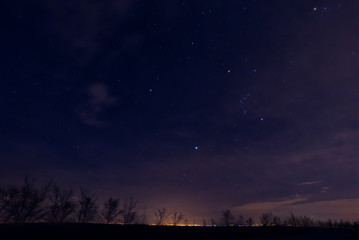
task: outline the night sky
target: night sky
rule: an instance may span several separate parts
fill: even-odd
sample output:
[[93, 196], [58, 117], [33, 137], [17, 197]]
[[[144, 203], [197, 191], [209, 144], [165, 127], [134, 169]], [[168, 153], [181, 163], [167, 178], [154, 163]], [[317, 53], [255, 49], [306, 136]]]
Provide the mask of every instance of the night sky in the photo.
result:
[[52, 179], [62, 186], [75, 188], [86, 187], [96, 192], [99, 200], [112, 196], [122, 199], [131, 195], [140, 200], [139, 209], [146, 207], [150, 211], [160, 207], [179, 210], [190, 221], [201, 222], [203, 218], [219, 218], [223, 208], [230, 208], [237, 215], [256, 217], [266, 210], [286, 217], [290, 211], [318, 218], [355, 219], [359, 213], [358, 149], [359, 145], [358, 50], [358, 3], [354, 0], [317, 1], [309, 0], [244, 1], [240, 0], [194, 0], [108, 1], [2, 0], [0, 4], [0, 84], [0, 185], [20, 183], [26, 175], [38, 179], [39, 183]]

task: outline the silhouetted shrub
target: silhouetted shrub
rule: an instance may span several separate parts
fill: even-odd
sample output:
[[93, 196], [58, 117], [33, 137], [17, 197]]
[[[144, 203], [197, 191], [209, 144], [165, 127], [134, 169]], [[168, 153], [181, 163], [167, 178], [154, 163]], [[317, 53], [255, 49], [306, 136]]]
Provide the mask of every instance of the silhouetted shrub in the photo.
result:
[[96, 200], [96, 196], [88, 190], [81, 189], [81, 193], [78, 204], [79, 208], [77, 212], [77, 222], [81, 223], [85, 223], [94, 222], [98, 216], [98, 208]]
[[167, 219], [171, 214], [172, 213], [168, 212], [166, 208], [161, 208], [163, 209], [157, 209], [157, 210], [154, 214], [156, 219], [156, 223], [157, 225], [161, 225], [165, 224]]
[[114, 199], [111, 197], [105, 202], [103, 208], [101, 212], [101, 215], [107, 224], [109, 224], [117, 221], [118, 218], [122, 212], [122, 211], [123, 210], [119, 209], [120, 205], [120, 203], [119, 199]]
[[73, 192], [71, 189], [67, 189], [61, 190], [60, 187], [55, 184], [54, 184], [49, 192], [48, 197], [49, 204], [48, 205], [46, 209], [46, 213], [45, 218], [48, 222], [56, 223], [60, 223], [65, 222], [70, 215], [74, 213], [76, 206], [75, 202], [73, 200]]
[[234, 217], [233, 214], [232, 214], [230, 209], [226, 209], [222, 211], [222, 217], [224, 225], [227, 226], [233, 225], [234, 221]]

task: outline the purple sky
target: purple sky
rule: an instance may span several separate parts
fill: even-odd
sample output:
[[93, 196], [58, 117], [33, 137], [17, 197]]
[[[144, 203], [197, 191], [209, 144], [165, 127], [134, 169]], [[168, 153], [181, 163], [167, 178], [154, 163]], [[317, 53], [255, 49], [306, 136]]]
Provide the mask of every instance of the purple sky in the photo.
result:
[[140, 201], [140, 208], [146, 207], [150, 212], [159, 207], [165, 207], [183, 212], [189, 221], [201, 222], [203, 218], [219, 218], [223, 208], [230, 208], [238, 215], [257, 217], [262, 211], [271, 211], [285, 217], [291, 211], [317, 218], [356, 219], [359, 214], [358, 143], [358, 7], [356, 1], [236, 1], [32, 1], [11, 0], [0, 3], [2, 26], [0, 72], [2, 100], [0, 104], [0, 185], [19, 183], [27, 175], [43, 182], [51, 178], [60, 185], [77, 189], [87, 187], [96, 192], [100, 200], [110, 196], [122, 198], [133, 196]]

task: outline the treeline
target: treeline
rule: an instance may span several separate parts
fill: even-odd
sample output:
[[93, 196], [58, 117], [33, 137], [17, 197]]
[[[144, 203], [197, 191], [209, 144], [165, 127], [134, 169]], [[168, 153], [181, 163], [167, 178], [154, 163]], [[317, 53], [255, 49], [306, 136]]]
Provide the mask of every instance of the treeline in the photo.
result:
[[232, 213], [230, 209], [226, 209], [222, 211], [222, 224], [226, 226], [252, 226], [256, 225], [265, 226], [283, 226], [306, 227], [311, 227], [334, 228], [358, 228], [359, 224], [359, 221], [350, 222], [350, 221], [339, 220], [339, 221], [330, 219], [324, 220], [316, 220], [308, 216], [296, 215], [294, 213], [290, 213], [288, 217], [282, 218], [273, 214], [272, 212], [264, 213], [260, 216], [257, 224], [252, 217], [245, 218], [240, 215], [236, 218]]
[[5, 188], [0, 188], [0, 223], [27, 223], [40, 222], [61, 223], [66, 222], [89, 223], [110, 223], [133, 224], [138, 218], [136, 207], [138, 202], [131, 197], [122, 201], [121, 206], [119, 199], [110, 197], [101, 205], [99, 205], [95, 194], [87, 189], [80, 189], [80, 196], [75, 196], [72, 189], [61, 189], [58, 185], [51, 181], [43, 187], [39, 188], [35, 185], [35, 181], [26, 177], [22, 185], [18, 186], [12, 186]]
[[[87, 189], [80, 189], [80, 195], [76, 197], [72, 189], [63, 189], [50, 180], [45, 186], [39, 187], [35, 186], [35, 181], [27, 177], [20, 186], [11, 186], [0, 189], [0, 223], [29, 223], [38, 222], [61, 223], [67, 222], [86, 223], [105, 223], [109, 224], [113, 223], [126, 225], [131, 224], [147, 224], [147, 213], [146, 208], [141, 215], [137, 210], [138, 201], [130, 197], [121, 201], [117, 198], [110, 197], [101, 204], [98, 201], [95, 194]], [[310, 227], [334, 227], [349, 228], [358, 226], [358, 222], [338, 221], [333, 221], [329, 219], [327, 221], [315, 220], [307, 216], [295, 216], [292, 212], [289, 217], [284, 219], [271, 213], [263, 213], [259, 219], [259, 224], [263, 226], [287, 226]], [[256, 223], [252, 217], [246, 218], [239, 216], [235, 218], [230, 209], [224, 209], [222, 213], [221, 219], [218, 223], [212, 218], [209, 224], [204, 218], [201, 225], [206, 226], [254, 226]], [[165, 208], [161, 208], [153, 212], [154, 222], [157, 225], [165, 225], [170, 224], [175, 226], [181, 224], [188, 225], [188, 220], [179, 212], [175, 211], [170, 211]]]

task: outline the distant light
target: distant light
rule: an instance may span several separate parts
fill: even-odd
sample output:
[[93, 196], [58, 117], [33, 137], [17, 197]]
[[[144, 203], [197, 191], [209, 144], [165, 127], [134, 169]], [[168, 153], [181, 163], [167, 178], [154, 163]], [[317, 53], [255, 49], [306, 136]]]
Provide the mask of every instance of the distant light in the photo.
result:
[[314, 7], [313, 10], [316, 11], [317, 9], [317, 7]]
[[150, 89], [149, 88], [149, 92], [152, 92], [154, 90]]
[[194, 42], [192, 40], [191, 44], [194, 45]]
[[198, 150], [198, 146], [194, 146], [194, 149], [197, 150]]
[[226, 71], [229, 73], [232, 71], [229, 69]]
[[265, 118], [260, 118], [261, 121], [265, 120], [263, 119]]
[[254, 68], [253, 72], [257, 72], [256, 68], [255, 70]]

